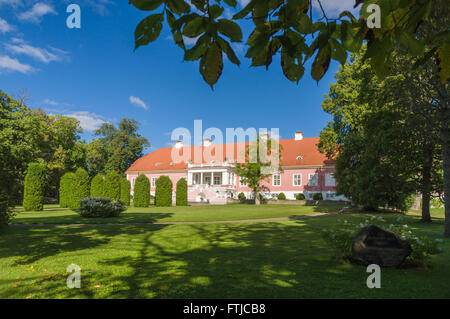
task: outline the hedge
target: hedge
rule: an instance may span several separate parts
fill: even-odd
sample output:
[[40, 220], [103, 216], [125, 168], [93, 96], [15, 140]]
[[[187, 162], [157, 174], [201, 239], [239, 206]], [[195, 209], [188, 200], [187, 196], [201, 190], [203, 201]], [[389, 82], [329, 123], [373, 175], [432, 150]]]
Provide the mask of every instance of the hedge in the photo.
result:
[[90, 187], [89, 176], [85, 169], [79, 167], [75, 173], [75, 179], [73, 185], [73, 194], [72, 199], [69, 203], [69, 208], [74, 209], [78, 209], [80, 206], [79, 201], [90, 196]]
[[169, 177], [167, 176], [160, 176], [156, 181], [155, 201], [155, 205], [160, 207], [165, 206], [171, 206], [172, 204], [172, 190], [173, 186], [171, 181]]
[[177, 182], [176, 187], [176, 206], [187, 206], [188, 204], [187, 186], [187, 182], [185, 178], [182, 178]]
[[284, 193], [282, 192], [278, 194], [277, 197], [278, 200], [286, 200], [286, 197]]
[[59, 199], [59, 206], [63, 208], [67, 208], [72, 200], [73, 196], [75, 179], [75, 174], [72, 172], [68, 172], [62, 176], [60, 180]]
[[238, 195], [238, 199], [241, 201], [245, 201], [246, 199], [246, 197], [244, 193], [242, 192], [241, 191]]
[[305, 195], [301, 193], [297, 193], [299, 194], [295, 194], [297, 195], [295, 196], [297, 200], [305, 200]]
[[317, 201], [319, 200], [323, 200], [323, 198], [322, 193], [314, 193], [313, 196], [313, 200]]
[[139, 175], [136, 179], [135, 181], [133, 199], [133, 205], [136, 207], [148, 207], [150, 203], [150, 183], [148, 178], [144, 175]]
[[102, 175], [101, 174], [97, 174], [92, 180], [91, 182], [90, 195], [92, 197], [103, 197], [104, 195], [104, 180]]
[[123, 178], [121, 179], [120, 188], [120, 198], [126, 206], [130, 206], [130, 191], [131, 185], [129, 181], [125, 178]]
[[121, 178], [119, 174], [115, 171], [111, 171], [106, 174], [104, 182], [104, 196], [112, 199], [113, 200], [118, 200], [120, 197], [120, 182]]
[[45, 184], [45, 178], [46, 170], [44, 164], [34, 163], [29, 163], [25, 179], [24, 194], [23, 203], [23, 207], [25, 211], [42, 211], [43, 209], [44, 192]]

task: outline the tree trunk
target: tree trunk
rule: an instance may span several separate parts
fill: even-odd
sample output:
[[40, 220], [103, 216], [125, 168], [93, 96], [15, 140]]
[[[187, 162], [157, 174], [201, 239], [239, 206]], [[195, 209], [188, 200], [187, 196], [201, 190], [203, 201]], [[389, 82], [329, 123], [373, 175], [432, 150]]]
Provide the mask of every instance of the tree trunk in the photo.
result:
[[445, 220], [444, 225], [444, 237], [450, 237], [450, 126], [449, 128], [450, 120], [450, 109], [447, 102], [445, 106], [441, 111], [442, 119], [442, 127], [441, 131], [442, 141], [442, 151], [443, 167], [444, 183], [443, 187], [444, 193]]
[[422, 179], [421, 183], [422, 201], [422, 217], [421, 222], [431, 222], [430, 209], [430, 202], [432, 185], [431, 184], [431, 173], [433, 161], [433, 145], [425, 144], [423, 148], [423, 156]]
[[260, 203], [259, 192], [256, 190], [254, 190], [255, 204], [256, 205], [260, 205]]

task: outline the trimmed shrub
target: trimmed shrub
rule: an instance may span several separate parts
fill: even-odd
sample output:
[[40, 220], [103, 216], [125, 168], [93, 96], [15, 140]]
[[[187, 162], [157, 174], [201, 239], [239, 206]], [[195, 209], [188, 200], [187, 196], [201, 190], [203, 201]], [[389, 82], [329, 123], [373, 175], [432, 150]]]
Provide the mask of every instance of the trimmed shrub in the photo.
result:
[[10, 221], [15, 214], [11, 209], [12, 207], [10, 200], [8, 196], [8, 192], [4, 190], [0, 189], [0, 228], [9, 224]]
[[155, 205], [160, 207], [165, 206], [171, 206], [172, 204], [172, 190], [173, 186], [171, 181], [169, 177], [167, 176], [160, 176], [156, 181], [155, 201]]
[[136, 179], [135, 181], [133, 199], [133, 205], [136, 207], [148, 207], [150, 204], [150, 182], [148, 178], [144, 175], [139, 175]]
[[81, 200], [90, 196], [90, 189], [89, 176], [85, 169], [79, 167], [75, 173], [75, 177], [73, 185], [73, 195], [72, 199], [69, 203], [69, 208], [74, 210], [79, 208], [80, 200]]
[[238, 195], [238, 199], [241, 201], [245, 201], [246, 199], [246, 197], [244, 193], [242, 192], [241, 191]]
[[111, 171], [106, 174], [104, 182], [104, 196], [112, 199], [113, 200], [118, 200], [120, 197], [120, 182], [121, 178], [119, 174], [115, 171]]
[[286, 197], [284, 193], [282, 192], [278, 194], [277, 199], [280, 200], [286, 200]]
[[69, 203], [72, 201], [73, 195], [74, 186], [75, 178], [75, 174], [72, 172], [67, 172], [62, 176], [60, 180], [59, 197], [59, 206], [63, 208], [65, 208], [69, 207]]
[[23, 206], [25, 211], [42, 211], [43, 209], [44, 192], [45, 182], [45, 174], [46, 170], [44, 164], [34, 163], [29, 163], [25, 179], [24, 195], [23, 202]]
[[109, 198], [101, 197], [88, 197], [83, 199], [79, 203], [80, 207], [75, 211], [81, 216], [86, 218], [111, 217], [119, 217], [120, 213], [126, 210], [126, 206], [121, 200], [113, 201]]
[[131, 184], [126, 178], [122, 178], [121, 180], [120, 189], [120, 198], [124, 203], [126, 206], [130, 206], [130, 192]]
[[322, 193], [314, 193], [313, 198], [313, 200], [323, 200], [323, 198]]
[[104, 195], [104, 180], [102, 175], [101, 174], [97, 174], [91, 181], [90, 194], [91, 197], [103, 197]]
[[306, 199], [304, 194], [300, 193], [296, 194], [296, 199], [299, 200], [305, 200]]
[[176, 206], [186, 206], [189, 204], [188, 203], [187, 182], [185, 178], [182, 178], [177, 182], [176, 187]]

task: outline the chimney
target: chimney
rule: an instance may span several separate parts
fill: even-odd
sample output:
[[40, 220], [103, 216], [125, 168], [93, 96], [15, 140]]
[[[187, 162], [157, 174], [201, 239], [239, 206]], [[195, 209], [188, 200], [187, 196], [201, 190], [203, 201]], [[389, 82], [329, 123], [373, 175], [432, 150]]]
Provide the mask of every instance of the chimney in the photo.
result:
[[178, 149], [182, 147], [183, 146], [183, 142], [180, 140], [178, 140], [175, 145], [176, 148]]
[[207, 147], [211, 145], [211, 139], [209, 138], [205, 138], [204, 141], [204, 143], [203, 143], [205, 147]]
[[299, 131], [298, 131], [296, 132], [295, 133], [295, 140], [298, 141], [303, 139], [303, 132]]

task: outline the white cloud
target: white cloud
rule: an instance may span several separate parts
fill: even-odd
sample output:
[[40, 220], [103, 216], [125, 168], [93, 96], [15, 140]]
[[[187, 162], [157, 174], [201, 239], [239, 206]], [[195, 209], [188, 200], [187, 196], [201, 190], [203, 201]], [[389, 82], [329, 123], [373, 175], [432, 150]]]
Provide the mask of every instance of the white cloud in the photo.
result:
[[31, 66], [27, 64], [24, 64], [17, 60], [17, 59], [9, 57], [10, 56], [0, 56], [0, 72], [3, 68], [3, 70], [10, 71], [14, 71], [22, 73], [28, 73], [34, 71], [35, 69]]
[[47, 99], [44, 99], [43, 103], [47, 105], [58, 106], [74, 106], [71, 104], [67, 103], [63, 103], [56, 101], [55, 100], [46, 98]]
[[[355, 0], [321, 0], [321, 3], [324, 10], [328, 17], [329, 18], [337, 17], [341, 12], [347, 10], [353, 13], [360, 9], [358, 8], [354, 9], [353, 7], [355, 3]], [[319, 4], [317, 0], [313, 0], [313, 7], [317, 10], [321, 10]]]
[[2, 33], [6, 33], [14, 30], [15, 29], [14, 26], [10, 25], [7, 21], [1, 18], [0, 19], [0, 32]]
[[88, 112], [86, 111], [77, 111], [75, 112], [74, 112], [63, 114], [64, 116], [73, 117], [77, 119], [80, 123], [80, 125], [83, 129], [87, 131], [92, 132], [99, 128], [103, 123], [107, 123], [103, 118], [103, 117], [97, 114]]
[[0, 6], [3, 5], [9, 5], [13, 7], [21, 6], [22, 5], [22, 1], [20, 0], [0, 0]]
[[245, 7], [250, 1], [251, 0], [238, 0], [239, 3], [241, 7]]
[[55, 48], [49, 46], [49, 50], [37, 47], [31, 46], [21, 39], [13, 38], [12, 42], [15, 44], [5, 44], [6, 49], [10, 52], [16, 54], [21, 54], [26, 55], [46, 64], [55, 61], [61, 61], [67, 59], [68, 52]]
[[192, 45], [196, 44], [196, 43], [200, 36], [194, 37], [194, 38], [183, 36], [183, 40], [186, 46], [187, 45]]
[[137, 106], [146, 110], [148, 110], [148, 107], [144, 101], [137, 97], [131, 96], [129, 98], [130, 103], [131, 103]]
[[38, 2], [29, 10], [22, 13], [18, 16], [19, 20], [20, 20], [33, 23], [38, 23], [41, 21], [42, 17], [48, 14], [58, 15], [57, 14], [53, 7], [48, 4], [42, 2]]

